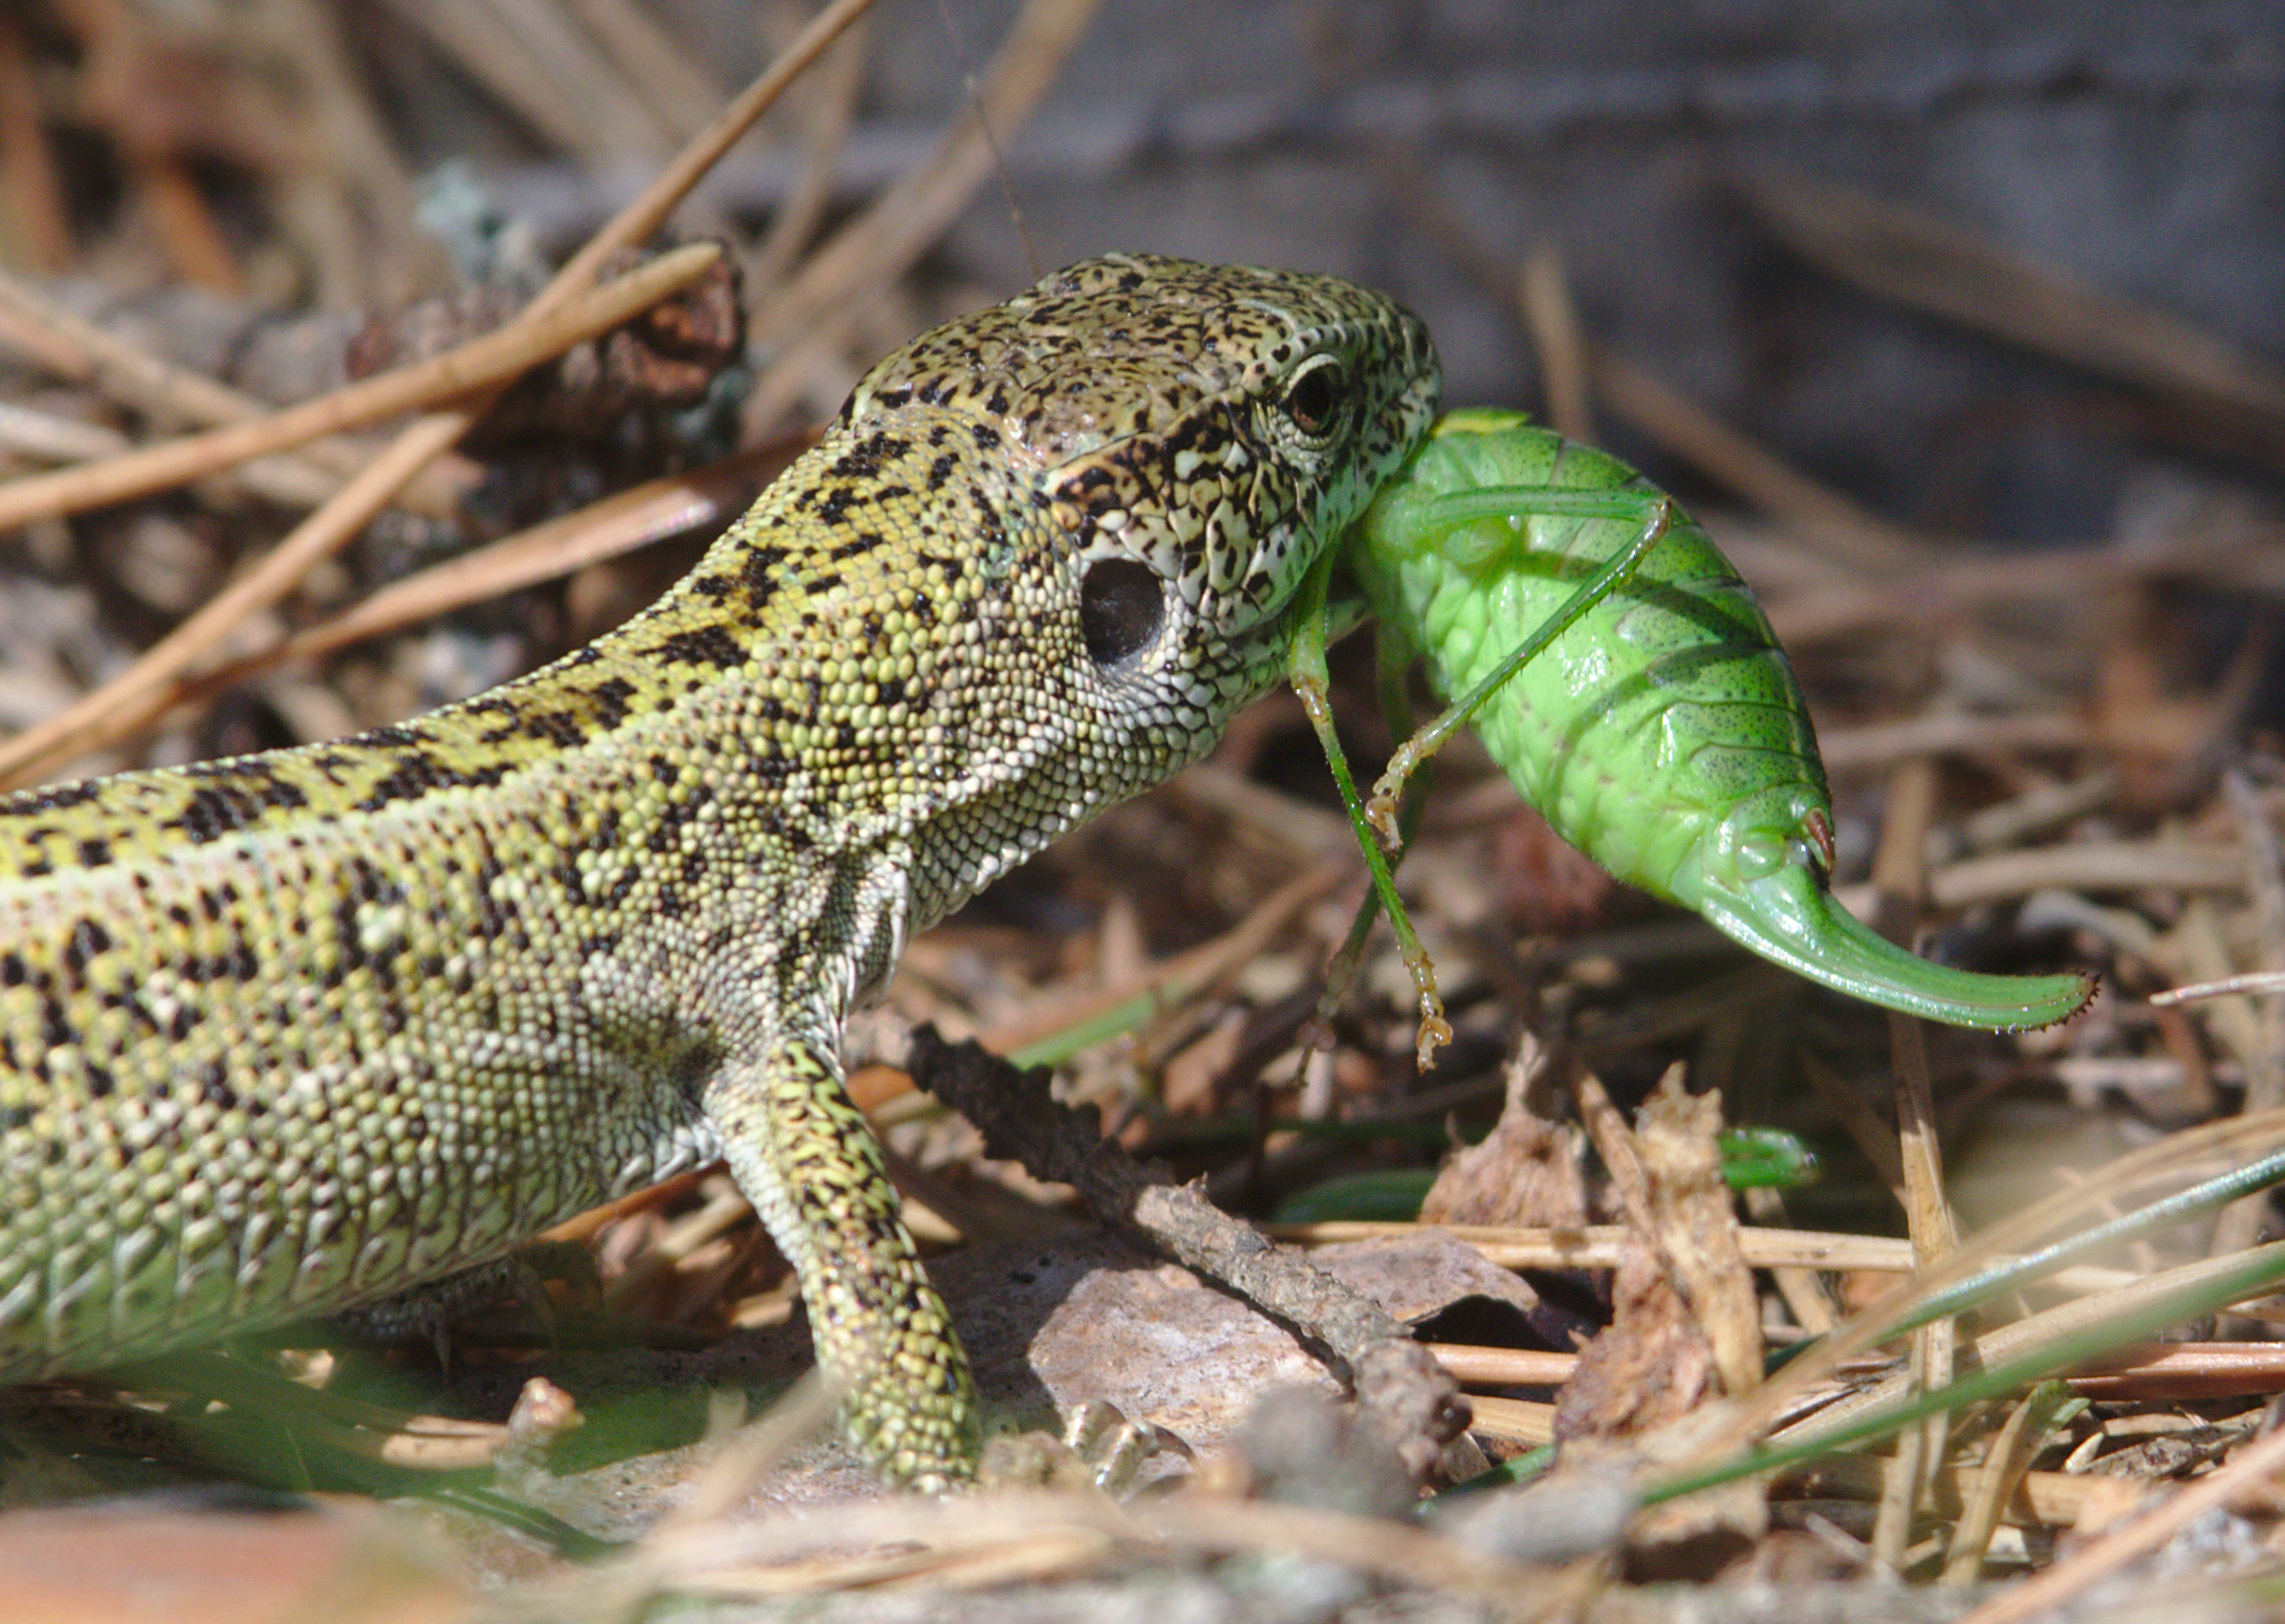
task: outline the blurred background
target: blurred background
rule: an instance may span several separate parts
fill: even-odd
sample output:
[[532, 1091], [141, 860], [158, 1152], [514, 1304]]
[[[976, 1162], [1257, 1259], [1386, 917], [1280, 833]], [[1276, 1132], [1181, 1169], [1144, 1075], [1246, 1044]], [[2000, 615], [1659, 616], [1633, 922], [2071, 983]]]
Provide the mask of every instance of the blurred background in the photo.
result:
[[[803, 409], [824, 411], [848, 377], [916, 322], [1012, 291], [1042, 270], [1115, 247], [1337, 271], [1390, 289], [1427, 315], [1445, 349], [1453, 401], [1543, 405], [1543, 382], [1509, 284], [1534, 251], [1559, 255], [1584, 332], [1812, 473], [1893, 519], [1996, 538], [2080, 542], [2103, 535], [2168, 472], [2255, 475], [2277, 465], [2275, 357], [2285, 346], [2285, 15], [2260, 0], [2125, 4], [1526, 4], [1516, 0], [1128, 0], [1020, 8], [1010, 0], [883, 0], [846, 51], [721, 170], [685, 224], [737, 234], [761, 283], [787, 275], [797, 248], [926, 162], [997, 62], [1007, 67], [1000, 169], [933, 200], [909, 286], [835, 290], [870, 304], [804, 381]], [[421, 197], [439, 220], [496, 209], [553, 257], [569, 251], [799, 24], [796, 0], [16, 0], [5, 10], [6, 264], [110, 278], [116, 292], [178, 274], [266, 303], [363, 310], [440, 288], [448, 267], [411, 223]], [[1890, 254], [1856, 206], [1883, 205], [2203, 332], [2268, 392], [2266, 419], [2135, 384], [2105, 326], [2037, 335], [2038, 310], [1962, 265]], [[1692, 476], [1623, 421], [1600, 424], [1617, 449], [1687, 488]], [[756, 327], [763, 355], [807, 320], [800, 306]]]
[[[2274, 600], [2285, 580], [2285, 11], [2261, 0], [2103, 5], [1280, 0], [881, 0], [700, 187], [674, 232], [724, 241], [736, 267], [657, 317], [550, 366], [350, 544], [202, 639], [193, 667], [125, 721], [8, 758], [16, 781], [326, 738], [479, 690], [591, 637], [655, 596], [889, 347], [1075, 258], [1119, 247], [1336, 271], [1389, 290], [1426, 315], [1447, 357], [1449, 402], [1518, 404], [1609, 446], [1697, 507], [1760, 593], [1807, 682], [1839, 792], [1843, 880], [1865, 881], [1881, 841], [1902, 839], [1961, 957], [1991, 964], [2098, 964], [2127, 992], [2285, 959], [2244, 862], [2276, 842], [2255, 816], [2281, 797]], [[12, 0], [0, 9], [0, 476], [95, 468], [134, 444], [329, 391], [494, 328], [794, 35], [815, 11], [797, 0]], [[1001, 1036], [1048, 1030], [1073, 986], [1117, 989], [1224, 929], [1346, 837], [1290, 811], [1324, 805], [1325, 775], [1289, 701], [1234, 728], [1218, 771], [1072, 846], [912, 959], [914, 1011]], [[381, 444], [355, 434], [130, 499], [41, 498], [0, 526], [0, 729], [28, 729], [121, 671], [262, 554]], [[1493, 1099], [1517, 1002], [1590, 1022], [1639, 1000], [1641, 908], [1567, 856], [1463, 761], [1443, 833], [1409, 869], [1464, 1029], [1445, 1072]], [[1285, 1105], [1320, 1114], [1411, 1078], [1401, 973], [1374, 966], [1336, 1081], [1300, 1089], [1292, 1046], [1348, 904], [1317, 899], [1220, 1006], [1184, 1015], [1117, 1066], [1204, 1115], [1272, 1076]], [[2243, 1001], [2165, 1020], [2122, 1001], [2064, 1032], [1952, 1055], [1963, 1113], [2005, 1083], [2165, 1121], [2198, 1119], [2246, 1089], [2285, 1100], [2285, 1062]], [[1800, 990], [1658, 985], [1672, 995], [1603, 1047], [1642, 1085], [1675, 1052], [1745, 1098], [1795, 1099], [1792, 1028], [1752, 1014]], [[1387, 747], [1362, 682], [1343, 701], [1360, 755]], [[675, 510], [625, 522], [595, 505], [632, 487]]]

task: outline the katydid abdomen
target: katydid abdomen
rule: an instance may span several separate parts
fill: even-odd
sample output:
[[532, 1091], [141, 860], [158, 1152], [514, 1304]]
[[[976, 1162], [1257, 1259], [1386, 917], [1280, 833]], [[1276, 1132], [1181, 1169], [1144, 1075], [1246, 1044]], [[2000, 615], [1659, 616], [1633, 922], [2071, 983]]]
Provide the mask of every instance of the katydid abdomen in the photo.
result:
[[[2060, 1021], [2083, 1006], [2092, 985], [2083, 976], [1999, 977], [1962, 971], [1909, 956], [1861, 925], [1833, 900], [1824, 881], [1833, 858], [1830, 798], [1802, 692], [1759, 604], [1704, 531], [1626, 465], [1507, 412], [1449, 413], [1349, 533], [1344, 560], [1384, 628], [1425, 658], [1432, 684], [1448, 699], [1498, 681], [1469, 717], [1490, 755], [1558, 832], [1621, 879], [1695, 910], [1748, 947], [1824, 984], [1890, 1007], [1965, 1026], [2012, 1029]], [[1563, 606], [1584, 579], [1646, 535], [1646, 525], [1663, 531], [1600, 600], [1501, 682], [1497, 675], [1525, 639]]]

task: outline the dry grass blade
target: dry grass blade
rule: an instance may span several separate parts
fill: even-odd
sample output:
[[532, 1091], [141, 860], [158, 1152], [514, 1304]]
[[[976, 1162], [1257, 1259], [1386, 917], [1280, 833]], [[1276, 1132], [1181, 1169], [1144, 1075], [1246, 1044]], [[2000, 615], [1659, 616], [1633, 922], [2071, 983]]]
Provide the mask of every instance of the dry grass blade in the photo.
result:
[[853, 29], [825, 59], [809, 83], [809, 106], [805, 109], [803, 141], [805, 155], [801, 174], [772, 219], [746, 265], [749, 283], [757, 294], [783, 282], [812, 239], [832, 204], [834, 177], [852, 130], [864, 85], [868, 56], [864, 29]]
[[[1340, 1221], [1263, 1225], [1265, 1232], [1280, 1241], [1306, 1245], [1409, 1236], [1427, 1226], [1468, 1243], [1489, 1261], [1505, 1268], [1609, 1268], [1617, 1266], [1626, 1229], [1621, 1225], [1585, 1225], [1575, 1228], [1534, 1228]], [[1918, 1267], [1909, 1241], [1844, 1233], [1748, 1227], [1739, 1231], [1739, 1246], [1747, 1264], [1756, 1268], [1799, 1267], [1831, 1271], [1908, 1274]], [[2064, 1289], [2081, 1291], [2108, 1289], [2135, 1277], [2118, 1269], [2082, 1267], [2062, 1270], [2050, 1277]]]
[[1470, 1395], [1468, 1401], [1471, 1412], [1469, 1434], [1529, 1448], [1538, 1448], [1556, 1440], [1556, 1405], [1549, 1403], [1481, 1395]]
[[[39, 769], [70, 759], [109, 715], [136, 704], [204, 657], [247, 616], [278, 600], [317, 562], [344, 546], [409, 478], [459, 440], [489, 401], [424, 417], [405, 428], [365, 469], [300, 525], [250, 572], [113, 680], [58, 716], [0, 749], [0, 783], [21, 783]], [[510, 328], [544, 317], [586, 290], [612, 256], [648, 237], [706, 173], [812, 61], [870, 6], [873, 0], [836, 0], [648, 187], [591, 238]]]
[[[1923, 1025], [1905, 1014], [1888, 1013], [1903, 1197], [1916, 1261], [1922, 1268], [1939, 1267], [1955, 1246], [1956, 1229], [1945, 1188], [1931, 1077]], [[1873, 884], [1880, 902], [1875, 917], [1882, 933], [1909, 947], [1928, 885], [1923, 854], [1935, 805], [1936, 780], [1933, 763], [1924, 756], [1907, 759], [1890, 776], [1888, 805], [1874, 860]], [[1897, 1439], [1897, 1467], [1884, 1489], [1871, 1547], [1877, 1559], [1891, 1569], [1901, 1569], [1927, 1475], [1941, 1465], [1948, 1418], [1938, 1414]], [[1921, 1391], [1944, 1388], [1953, 1378], [1954, 1322], [1943, 1318], [1915, 1329], [1910, 1352], [1911, 1378]]]
[[579, 105], [533, 59], [492, 9], [479, 0], [386, 0], [394, 11], [426, 34], [435, 45], [546, 141], [561, 150], [606, 163], [614, 155], [608, 142], [598, 140]]
[[1578, 1361], [1577, 1353], [1438, 1343], [1429, 1344], [1437, 1359], [1458, 1381], [1490, 1385], [1533, 1385], [1558, 1386], [1569, 1378]]
[[1970, 1584], [1978, 1575], [2004, 1505], [2013, 1497], [2043, 1444], [2064, 1401], [2061, 1388], [2045, 1384], [2013, 1407], [1990, 1445], [1985, 1462], [1974, 1474], [1951, 1538], [1942, 1577], [1947, 1585]]
[[622, 76], [616, 58], [552, 0], [460, 0], [455, 9], [465, 14], [488, 9], [554, 88], [557, 102], [577, 110], [584, 145], [599, 162], [657, 162], [672, 150], [676, 138]]
[[[2183, 1292], [2285, 1263], [2285, 1241], [2217, 1259], [2203, 1259], [2036, 1313], [1972, 1339], [1973, 1368], [1983, 1371], [2041, 1356], [2048, 1350], [2068, 1348], [2085, 1333], [2094, 1333]], [[1900, 1375], [1858, 1390], [1818, 1413], [1773, 1433], [1773, 1442], [1812, 1443], [1834, 1436], [1860, 1418], [1902, 1403], [1916, 1383]], [[2274, 1290], [2274, 1283], [2254, 1288], [2263, 1293]]]
[[1798, 252], [1846, 279], [1891, 298], [2131, 382], [2259, 415], [2270, 423], [2273, 435], [2285, 428], [2285, 378], [2200, 328], [2110, 295], [1923, 214], [1854, 189], [1796, 175], [1762, 174], [1745, 179], [1744, 193], [1767, 226]]
[[2285, 971], [2259, 970], [2247, 972], [2213, 981], [2182, 985], [2151, 994], [2146, 1001], [2155, 1007], [2166, 1007], [2207, 1001], [2222, 997], [2251, 994], [2271, 995], [2285, 994]]
[[1551, 423], [1563, 436], [1584, 442], [1593, 439], [1594, 426], [1590, 402], [1585, 344], [1559, 251], [1552, 245], [1541, 245], [1526, 258], [1515, 298], [1529, 319], [1534, 348], [1542, 371]]
[[644, 192], [603, 227], [564, 268], [551, 288], [584, 285], [612, 255], [647, 238], [707, 172], [734, 145], [790, 84], [870, 8], [873, 0], [837, 0], [817, 13], [797, 37], [751, 86], [669, 162]]
[[1188, 999], [1251, 962], [1306, 907], [1352, 877], [1355, 863], [1345, 857], [1318, 863], [1272, 894], [1225, 935], [1153, 965], [1136, 979], [1112, 987], [1052, 1000], [1052, 1007], [1029, 1009], [1012, 1014], [984, 1034], [989, 1046], [1027, 1064], [1052, 1064], [1041, 1052], [1082, 1041], [1072, 1033], [1088, 1032], [1084, 1041], [1102, 1041], [1097, 1024], [1138, 1005], [1137, 1021]]
[[997, 162], [991, 135], [1011, 129], [1024, 119], [1052, 83], [1098, 9], [1099, 0], [1031, 0], [1011, 28], [967, 114], [929, 159], [897, 183], [815, 253], [784, 291], [754, 313], [753, 333], [763, 340], [806, 329], [828, 315], [836, 305], [903, 268], [947, 226]]
[[[63, 377], [84, 382], [110, 399], [145, 413], [206, 428], [262, 419], [273, 410], [268, 402], [207, 378], [169, 364], [54, 301], [30, 286], [0, 271], [0, 338]], [[452, 513], [460, 492], [480, 475], [474, 465], [446, 458], [407, 487], [399, 505], [438, 516]], [[282, 461], [312, 463], [330, 476], [328, 490], [357, 471], [369, 457], [369, 447], [320, 439]]]
[[41, 120], [37, 85], [25, 53], [21, 30], [13, 18], [0, 16], [0, 240], [13, 245], [30, 263], [43, 271], [59, 271], [69, 262], [74, 245], [51, 146]]
[[250, 459], [470, 394], [510, 380], [554, 355], [626, 321], [710, 271], [722, 256], [717, 244], [688, 244], [535, 317], [521, 320], [432, 358], [378, 375], [266, 417], [144, 447], [101, 462], [0, 484], [0, 531], [172, 487]]
[[2052, 888], [2095, 891], [2128, 891], [2151, 886], [2180, 891], [2238, 891], [2245, 881], [2245, 857], [2236, 848], [2205, 844], [2086, 841], [1966, 859], [1935, 869], [1929, 877], [1929, 900], [1939, 908], [1962, 908], [1980, 902], [2007, 899]]
[[579, 19], [618, 63], [651, 113], [682, 141], [694, 137], [701, 126], [696, 112], [721, 103], [725, 91], [704, 65], [693, 58], [646, 11], [629, 0], [570, 0]]
[[[1727, 1425], [1707, 1440], [1694, 1459], [1699, 1462], [1721, 1459], [1741, 1450], [1799, 1397], [1828, 1379], [1839, 1363], [1863, 1353], [1910, 1317], [1913, 1305], [1961, 1282], [2008, 1252], [2025, 1248], [2090, 1210], [2129, 1199], [2160, 1180], [2187, 1182], [2195, 1169], [2216, 1162], [2238, 1163], [2265, 1155], [2285, 1138], [2285, 1112], [2225, 1119], [2188, 1130], [2116, 1159], [2084, 1183], [2056, 1193], [1965, 1243], [1943, 1268], [1900, 1285], [1855, 1317], [1842, 1331], [1793, 1363], [1742, 1405]], [[2210, 1263], [2199, 1267], [2227, 1273], [2222, 1266]]]
[[[2023, 1474], [2016, 1481], [2016, 1491], [1997, 1505], [1999, 1523], [2062, 1528], [2109, 1523], [2142, 1498], [2144, 1486], [2124, 1478], [2043, 1471]], [[1772, 1488], [1778, 1496], [1863, 1500], [1878, 1498], [1895, 1466], [1885, 1456], [1853, 1453], [1779, 1470], [1772, 1476]], [[1965, 1516], [1982, 1471], [1947, 1463], [1931, 1475], [1932, 1505], [1939, 1516]]]
[[807, 435], [773, 441], [691, 473], [650, 481], [397, 581], [338, 615], [296, 634], [260, 660], [216, 673], [215, 682], [243, 681], [250, 669], [323, 654], [599, 563], [658, 541], [731, 519], [810, 443]]
[[1009, 32], [966, 116], [929, 156], [816, 249], [786, 286], [752, 314], [750, 332], [757, 343], [797, 337], [785, 357], [760, 379], [747, 408], [750, 422], [772, 422], [798, 398], [817, 351], [838, 341], [846, 321], [888, 279], [908, 267], [956, 216], [998, 162], [996, 138], [1024, 119], [1050, 87], [1099, 8], [1099, 0], [1031, 0]]
[[2081, 1366], [2069, 1379], [2074, 1390], [2090, 1397], [2134, 1401], [2177, 1401], [2267, 1394], [2285, 1390], [2285, 1343], [2164, 1342], [2133, 1345]]
[[1512, 1601], [1534, 1586], [1545, 1591], [1546, 1571], [1491, 1559], [1440, 1536], [1397, 1522], [1296, 1506], [1219, 1500], [1185, 1499], [1121, 1506], [1100, 1496], [1007, 1494], [929, 1505], [905, 1501], [842, 1508], [827, 1519], [785, 1519], [747, 1525], [713, 1522], [686, 1528], [640, 1553], [661, 1591], [691, 1587], [708, 1572], [794, 1561], [822, 1550], [910, 1541], [928, 1548], [975, 1548], [979, 1542], [1022, 1542], [1071, 1527], [1095, 1530], [1144, 1553], [1248, 1554], [1311, 1557], [1359, 1572], [1430, 1590]]
[[198, 702], [294, 660], [311, 659], [609, 560], [658, 541], [732, 518], [808, 444], [808, 436], [773, 442], [695, 472], [645, 483], [399, 580], [347, 609], [262, 651], [193, 677], [182, 678], [112, 715], [84, 741], [84, 748], [99, 748], [138, 733], [174, 706]]
[[1961, 1624], [2013, 1624], [2049, 1612], [2124, 1564], [2153, 1551], [2209, 1509], [2226, 1505], [2233, 1496], [2255, 1485], [2285, 1465], [2285, 1431], [2279, 1431], [2242, 1450], [2229, 1464], [2201, 1481], [2174, 1492], [2164, 1504], [1969, 1613]]
[[124, 454], [132, 445], [120, 432], [103, 425], [42, 412], [10, 401], [0, 401], [0, 449], [33, 460], [58, 463], [78, 462]]
[[2082, 717], [2060, 714], [2009, 714], [1943, 713], [1898, 722], [1832, 728], [1819, 735], [1820, 753], [1829, 770], [1882, 767], [1910, 757], [2003, 749], [2063, 749], [2083, 747], [2097, 741], [2097, 728]]

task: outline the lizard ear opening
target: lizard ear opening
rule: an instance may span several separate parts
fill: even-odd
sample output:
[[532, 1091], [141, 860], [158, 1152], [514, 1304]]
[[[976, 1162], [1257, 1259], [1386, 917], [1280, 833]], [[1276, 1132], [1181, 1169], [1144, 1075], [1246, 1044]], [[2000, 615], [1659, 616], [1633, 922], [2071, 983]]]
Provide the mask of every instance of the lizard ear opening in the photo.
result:
[[1155, 640], [1166, 616], [1164, 594], [1158, 574], [1142, 562], [1131, 558], [1106, 557], [1090, 563], [1081, 585], [1080, 607], [1081, 629], [1088, 654], [1097, 664], [1108, 667], [1131, 657]]

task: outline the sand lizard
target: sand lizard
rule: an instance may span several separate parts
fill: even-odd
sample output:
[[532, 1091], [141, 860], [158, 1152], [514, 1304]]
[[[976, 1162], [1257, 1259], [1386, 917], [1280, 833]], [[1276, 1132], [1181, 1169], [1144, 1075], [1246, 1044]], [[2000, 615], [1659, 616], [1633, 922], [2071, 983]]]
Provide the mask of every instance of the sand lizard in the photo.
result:
[[595, 643], [490, 693], [342, 742], [13, 794], [0, 816], [0, 1381], [83, 1370], [374, 1300], [485, 1262], [574, 1212], [720, 1154], [797, 1271], [817, 1348], [858, 1444], [891, 1476], [936, 1487], [971, 1471], [978, 1425], [964, 1358], [903, 1226], [875, 1142], [843, 1091], [838, 1038], [851, 1005], [885, 981], [903, 941], [1055, 837], [1196, 758], [1284, 665], [1297, 582], [1431, 422], [1439, 375], [1425, 329], [1382, 296], [1324, 277], [1117, 255], [1073, 267], [1008, 304], [936, 328], [870, 371], [828, 432], [659, 603]]

